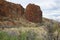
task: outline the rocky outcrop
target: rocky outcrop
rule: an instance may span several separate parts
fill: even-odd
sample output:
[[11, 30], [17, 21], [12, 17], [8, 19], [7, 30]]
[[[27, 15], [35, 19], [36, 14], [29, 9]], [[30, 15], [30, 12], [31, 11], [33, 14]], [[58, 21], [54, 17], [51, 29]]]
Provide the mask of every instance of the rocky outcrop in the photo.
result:
[[[0, 0], [0, 19], [4, 18], [8, 19], [6, 18], [13, 19], [19, 19], [21, 17], [19, 16], [25, 15], [25, 18], [30, 21], [33, 22], [38, 22], [36, 23], [41, 22], [42, 22], [42, 12], [39, 6], [37, 5], [31, 4], [27, 5], [26, 10], [24, 10], [24, 9], [21, 5], [12, 3], [10, 2], [8, 2], [4, 0]], [[25, 12], [25, 13], [24, 14], [24, 12]]]
[[16, 18], [17, 18], [23, 15], [24, 11], [24, 9], [20, 4], [16, 4], [9, 2], [8, 2], [4, 0], [0, 0], [0, 16], [3, 17]]
[[39, 6], [37, 5], [32, 4], [28, 4], [26, 8], [25, 15], [26, 19], [32, 22], [34, 22], [38, 23], [42, 22], [42, 12]]
[[[24, 25], [25, 26], [24, 24], [26, 24], [27, 23], [28, 26], [30, 25], [30, 26], [33, 25], [33, 23], [41, 23], [42, 22], [42, 12], [40, 8], [38, 5], [31, 4], [27, 5], [26, 9], [23, 8], [20, 4], [15, 4], [15, 3], [8, 2], [4, 0], [0, 0], [0, 27], [4, 26], [3, 27], [12, 27], [12, 25], [15, 26], [17, 25], [17, 26], [19, 25], [19, 26]], [[30, 22], [32, 23], [31, 25], [29, 24]], [[34, 22], [32, 23], [32, 22]], [[34, 26], [35, 26], [35, 25]]]

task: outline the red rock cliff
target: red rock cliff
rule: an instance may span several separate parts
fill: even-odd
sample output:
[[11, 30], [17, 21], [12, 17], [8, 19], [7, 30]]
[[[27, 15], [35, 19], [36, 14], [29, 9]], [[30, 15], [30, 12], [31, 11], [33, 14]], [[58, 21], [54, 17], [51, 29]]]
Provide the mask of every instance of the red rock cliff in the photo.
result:
[[[39, 23], [42, 22], [42, 12], [39, 6], [34, 4], [28, 4], [26, 8], [26, 10], [24, 10], [24, 9], [20, 4], [16, 4], [9, 2], [8, 2], [4, 0], [0, 0], [0, 19], [4, 18], [15, 19], [19, 18], [23, 15], [25, 15], [25, 18], [30, 21], [33, 22]], [[24, 14], [24, 12], [25, 12], [25, 13]]]
[[14, 18], [22, 16], [24, 12], [24, 8], [19, 4], [16, 4], [8, 2], [4, 0], [0, 0], [0, 15], [1, 17], [5, 17]]
[[28, 4], [26, 8], [25, 15], [26, 19], [32, 22], [36, 22], [37, 23], [42, 22], [42, 12], [39, 6], [37, 5], [32, 4]]

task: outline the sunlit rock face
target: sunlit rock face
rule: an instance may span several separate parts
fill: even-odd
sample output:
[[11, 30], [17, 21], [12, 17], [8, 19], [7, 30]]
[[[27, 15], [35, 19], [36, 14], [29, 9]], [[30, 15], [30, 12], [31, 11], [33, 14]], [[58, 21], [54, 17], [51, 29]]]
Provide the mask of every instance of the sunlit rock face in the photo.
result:
[[4, 0], [0, 0], [0, 16], [4, 17], [15, 18], [22, 16], [24, 12], [24, 8], [19, 4], [15, 4], [10, 2], [8, 2]]
[[28, 4], [25, 11], [25, 15], [26, 19], [32, 22], [38, 23], [42, 22], [42, 12], [39, 6], [34, 4]]

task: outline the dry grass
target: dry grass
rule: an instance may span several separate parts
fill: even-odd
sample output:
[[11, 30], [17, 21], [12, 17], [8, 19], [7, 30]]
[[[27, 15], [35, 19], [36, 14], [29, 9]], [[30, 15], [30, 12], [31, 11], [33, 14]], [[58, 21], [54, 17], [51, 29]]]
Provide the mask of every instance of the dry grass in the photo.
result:
[[[59, 23], [55, 21], [53, 21], [48, 19], [43, 18], [43, 22], [42, 25], [40, 23], [32, 23], [32, 22], [30, 22], [23, 18], [20, 18], [20, 20], [17, 21], [15, 20], [13, 24], [10, 24], [8, 25], [8, 23], [5, 21], [5, 22], [0, 22], [0, 23], [2, 23], [3, 26], [6, 25], [6, 26], [9, 26], [10, 25], [11, 26], [11, 25], [14, 25], [14, 26], [12, 26], [12, 28], [4, 28], [4, 30], [3, 31], [7, 32], [8, 34], [13, 35], [14, 34], [14, 35], [20, 35], [20, 32], [32, 31], [38, 34], [37, 36], [37, 38], [40, 38], [39, 40], [41, 39], [41, 40], [48, 40], [48, 28], [47, 28], [49, 26], [52, 27], [53, 29], [51, 29], [52, 31], [55, 30], [54, 32], [54, 36], [57, 36], [58, 33], [57, 26], [58, 26], [59, 29]], [[16, 24], [15, 26], [14, 23]], [[3, 25], [3, 24], [5, 24]], [[2, 30], [2, 29], [1, 29]], [[57, 31], [56, 30], [57, 30]], [[55, 37], [56, 38], [56, 37]]]
[[37, 35], [38, 40], [39, 39], [43, 39], [41, 38], [47, 39], [47, 29], [46, 28], [42, 26], [43, 27], [25, 27], [13, 28], [5, 28], [3, 31], [7, 32], [10, 36], [11, 35], [14, 33], [14, 35], [20, 35], [20, 32], [23, 32], [21, 33], [26, 32], [30, 31], [30, 33], [33, 32], [32, 36], [35, 32]]

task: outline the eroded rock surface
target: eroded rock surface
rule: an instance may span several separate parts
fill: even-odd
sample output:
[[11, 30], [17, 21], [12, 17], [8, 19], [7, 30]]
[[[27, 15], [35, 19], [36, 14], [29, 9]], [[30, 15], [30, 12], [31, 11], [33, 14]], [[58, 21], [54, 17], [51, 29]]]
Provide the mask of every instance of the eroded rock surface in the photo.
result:
[[42, 22], [42, 12], [39, 6], [34, 4], [28, 4], [26, 8], [25, 15], [26, 19], [32, 22], [36, 22], [37, 23]]
[[[22, 26], [25, 26], [26, 25], [26, 26], [30, 26], [33, 25], [34, 23], [39, 23], [42, 22], [42, 12], [40, 8], [38, 5], [35, 5], [35, 4], [29, 4], [29, 5], [27, 5], [26, 9], [23, 8], [20, 4], [11, 3], [12, 3], [4, 0], [0, 0], [0, 25], [2, 27], [3, 26], [3, 27], [8, 27], [9, 26], [10, 27], [11, 26], [12, 27], [12, 25], [15, 26], [17, 25], [17, 26], [21, 26], [22, 25]], [[17, 20], [17, 19], [19, 19]], [[32, 22], [34, 22], [32, 23]], [[30, 24], [32, 24], [30, 25]], [[23, 19], [23, 20], [22, 20]], [[28, 21], [28, 22], [27, 21]], [[31, 22], [31, 23], [30, 23]], [[35, 26], [35, 25], [34, 26]]]
[[16, 4], [9, 2], [2, 0], [0, 0], [0, 16], [3, 17], [16, 18], [22, 16], [24, 12], [24, 8], [19, 4]]

